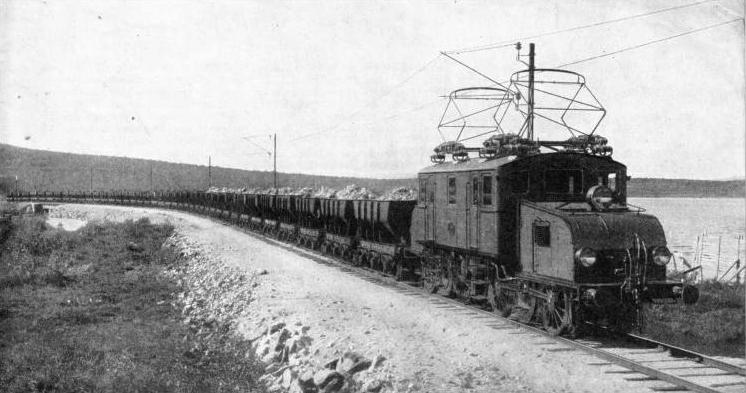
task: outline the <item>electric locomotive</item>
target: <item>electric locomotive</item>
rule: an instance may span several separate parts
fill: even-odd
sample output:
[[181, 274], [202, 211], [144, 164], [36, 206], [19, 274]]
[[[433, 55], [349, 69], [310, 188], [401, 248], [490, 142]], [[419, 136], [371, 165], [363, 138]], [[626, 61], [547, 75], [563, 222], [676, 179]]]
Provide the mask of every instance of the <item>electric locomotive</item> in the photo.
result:
[[[566, 70], [536, 69], [533, 64], [533, 47], [531, 43], [529, 69], [512, 74], [510, 88], [489, 87], [460, 89], [451, 94], [449, 105], [461, 99], [495, 100], [493, 120], [494, 134], [479, 147], [466, 147], [462, 140], [448, 141], [436, 147], [432, 165], [418, 172], [419, 196], [412, 215], [411, 236], [412, 252], [421, 256], [421, 279], [426, 290], [461, 298], [471, 302], [489, 304], [498, 312], [521, 320], [541, 322], [551, 334], [573, 333], [582, 322], [594, 322], [621, 330], [643, 327], [642, 302], [697, 301], [697, 289], [666, 279], [666, 266], [672, 258], [660, 221], [627, 203], [626, 192], [627, 174], [625, 165], [611, 159], [613, 150], [605, 138], [594, 134], [600, 118], [590, 132], [584, 132], [565, 121], [572, 110], [606, 112], [591, 93], [579, 98], [587, 85], [582, 75]], [[558, 112], [556, 123], [570, 131], [570, 139], [542, 142], [533, 136], [536, 116], [552, 121], [551, 114]], [[514, 105], [523, 118], [518, 133], [506, 132], [500, 121], [504, 117], [500, 110]], [[464, 129], [480, 127], [466, 122], [463, 105], [451, 106], [458, 109], [455, 126], [462, 138]], [[567, 103], [537, 105], [537, 91], [565, 99]], [[543, 86], [551, 84], [578, 85], [569, 94], [553, 93]], [[442, 120], [441, 127], [454, 123]], [[475, 109], [474, 114], [484, 113], [483, 109]], [[539, 108], [551, 113], [542, 116]]]

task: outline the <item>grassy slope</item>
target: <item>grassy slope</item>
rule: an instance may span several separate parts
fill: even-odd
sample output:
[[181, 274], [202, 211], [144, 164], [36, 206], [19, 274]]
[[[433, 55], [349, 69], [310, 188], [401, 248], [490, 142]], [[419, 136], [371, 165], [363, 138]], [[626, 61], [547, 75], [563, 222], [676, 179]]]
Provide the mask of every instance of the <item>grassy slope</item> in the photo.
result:
[[701, 294], [698, 302], [693, 305], [675, 304], [650, 306], [646, 319], [645, 334], [655, 339], [683, 347], [692, 349], [705, 354], [744, 357], [744, 285], [727, 284], [711, 281], [707, 281], [698, 286]]
[[[88, 225], [76, 233], [46, 228], [41, 218], [20, 217], [0, 253], [0, 360], [0, 391], [16, 392], [27, 391], [159, 391], [170, 392], [257, 391], [256, 379], [261, 367], [244, 357], [249, 344], [229, 341], [207, 341], [180, 322], [180, 312], [170, 304], [180, 287], [159, 275], [166, 267], [180, 262], [170, 250], [160, 248], [173, 229], [167, 226], [154, 226], [145, 221], [106, 225]], [[130, 241], [143, 248], [132, 251]]]
[[[14, 188], [14, 176], [19, 175], [19, 189], [31, 191], [35, 190], [53, 190], [88, 191], [91, 187], [91, 173], [93, 173], [93, 189], [102, 191], [117, 190], [147, 190], [150, 186], [150, 168], [153, 167], [153, 183], [156, 189], [205, 189], [208, 183], [206, 166], [170, 163], [161, 161], [53, 152], [27, 149], [0, 144], [0, 193]], [[628, 186], [629, 196], [666, 197], [744, 197], [746, 193], [746, 184], [743, 180], [719, 181], [637, 178], [633, 177]], [[299, 187], [304, 186], [324, 186], [338, 188], [351, 184], [363, 186], [380, 193], [401, 186], [416, 188], [415, 172], [420, 168], [412, 168], [412, 179], [377, 179], [278, 173], [278, 181], [281, 186]], [[268, 187], [272, 185], [272, 172], [252, 171], [215, 167], [212, 170], [212, 185], [232, 187], [244, 187], [248, 184], [258, 187]]]

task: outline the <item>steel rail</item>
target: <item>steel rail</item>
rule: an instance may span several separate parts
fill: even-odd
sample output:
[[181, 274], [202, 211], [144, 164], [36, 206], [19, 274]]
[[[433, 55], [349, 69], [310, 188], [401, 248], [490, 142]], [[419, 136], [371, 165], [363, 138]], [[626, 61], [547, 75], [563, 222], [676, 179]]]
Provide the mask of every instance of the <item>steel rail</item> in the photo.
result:
[[629, 333], [625, 336], [635, 341], [650, 344], [668, 349], [673, 356], [678, 357], [685, 357], [693, 361], [739, 375], [746, 376], [746, 368], [740, 367], [737, 365], [723, 361], [718, 359], [667, 343], [659, 341], [636, 334]]

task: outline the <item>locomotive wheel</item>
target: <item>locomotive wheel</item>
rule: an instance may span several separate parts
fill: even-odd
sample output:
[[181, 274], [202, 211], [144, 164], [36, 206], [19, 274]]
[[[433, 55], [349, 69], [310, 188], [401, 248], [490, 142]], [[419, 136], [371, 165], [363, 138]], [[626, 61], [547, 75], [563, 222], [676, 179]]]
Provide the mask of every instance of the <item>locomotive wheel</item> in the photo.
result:
[[441, 283], [439, 291], [443, 296], [452, 297], [455, 295], [454, 288], [454, 280], [455, 276], [453, 271], [450, 269], [441, 276]]
[[440, 278], [436, 275], [430, 274], [426, 274], [423, 279], [423, 287], [427, 293], [432, 294], [436, 293], [438, 290], [440, 282]]
[[537, 300], [535, 297], [529, 294], [517, 294], [516, 297], [517, 299], [511, 311], [511, 317], [516, 320], [522, 323], [529, 323], [533, 318], [536, 312]]
[[542, 320], [544, 328], [550, 335], [556, 336], [571, 330], [572, 324], [572, 301], [570, 296], [565, 292], [560, 291], [548, 290], [546, 299], [542, 308]]
[[423, 259], [421, 270], [422, 274], [423, 287], [427, 293], [433, 294], [437, 292], [441, 282], [442, 270], [436, 261], [435, 263], [431, 258]]
[[488, 286], [488, 299], [493, 311], [504, 317], [508, 317], [512, 313], [515, 301], [512, 294], [496, 281]]

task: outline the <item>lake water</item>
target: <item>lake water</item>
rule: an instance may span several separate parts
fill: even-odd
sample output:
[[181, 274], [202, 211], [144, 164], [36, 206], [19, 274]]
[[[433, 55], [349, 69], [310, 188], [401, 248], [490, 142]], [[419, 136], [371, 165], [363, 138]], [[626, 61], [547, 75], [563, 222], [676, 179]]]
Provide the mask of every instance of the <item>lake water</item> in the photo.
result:
[[[746, 199], [662, 198], [628, 198], [629, 203], [646, 209], [648, 213], [654, 215], [659, 219], [665, 230], [669, 248], [679, 258], [677, 263], [681, 271], [681, 256], [691, 263], [695, 258], [695, 251], [700, 238], [700, 258], [705, 278], [713, 278], [718, 270], [718, 255], [720, 255], [719, 272], [718, 276], [722, 276], [737, 258], [745, 259], [746, 242], [741, 238], [739, 246], [738, 236], [742, 238], [746, 229]], [[725, 277], [732, 277], [732, 271]]]

